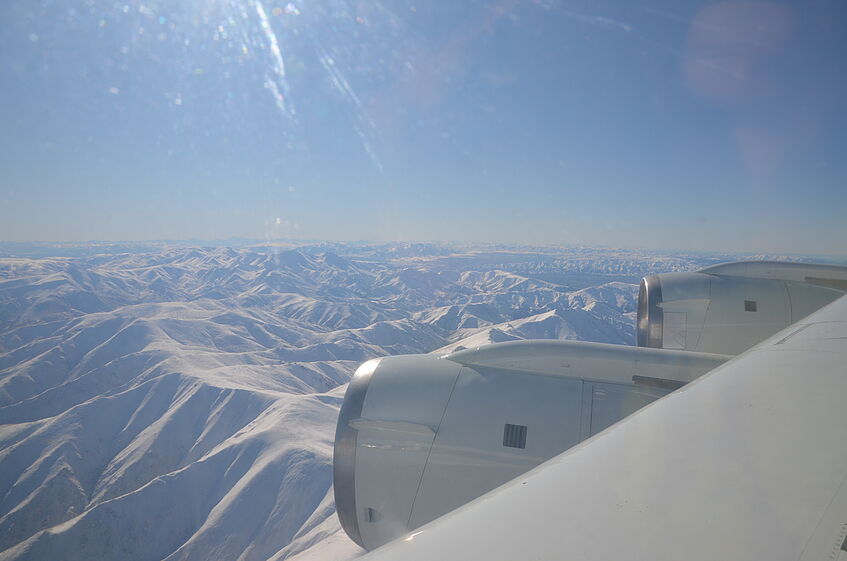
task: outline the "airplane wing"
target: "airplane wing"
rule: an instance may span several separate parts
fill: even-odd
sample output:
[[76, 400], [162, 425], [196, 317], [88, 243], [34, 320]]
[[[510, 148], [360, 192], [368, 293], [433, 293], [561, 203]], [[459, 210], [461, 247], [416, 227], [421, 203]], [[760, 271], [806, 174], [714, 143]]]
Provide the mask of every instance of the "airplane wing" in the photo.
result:
[[459, 560], [648, 559], [699, 560], [734, 559], [847, 560], [847, 299], [843, 297], [787, 328], [692, 383], [654, 403], [590, 439], [466, 505], [368, 554], [366, 560]]

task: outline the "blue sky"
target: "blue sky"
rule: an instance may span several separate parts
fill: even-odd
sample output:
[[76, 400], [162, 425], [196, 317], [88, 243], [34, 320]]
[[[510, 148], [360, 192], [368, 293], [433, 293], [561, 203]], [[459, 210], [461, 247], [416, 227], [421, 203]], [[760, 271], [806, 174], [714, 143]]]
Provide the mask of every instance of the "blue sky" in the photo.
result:
[[352, 240], [457, 240], [554, 244], [593, 244], [634, 247], [847, 254], [847, 70], [847, 6], [842, 2], [513, 1], [479, 2], [202, 0], [138, 1], [5, 0], [0, 13], [0, 241], [273, 238]]

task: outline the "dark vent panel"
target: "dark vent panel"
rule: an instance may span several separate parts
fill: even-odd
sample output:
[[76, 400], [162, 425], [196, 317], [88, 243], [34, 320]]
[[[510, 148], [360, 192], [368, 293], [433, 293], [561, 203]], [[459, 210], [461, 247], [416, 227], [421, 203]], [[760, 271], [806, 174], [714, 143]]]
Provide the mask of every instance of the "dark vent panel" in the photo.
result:
[[380, 513], [375, 509], [369, 507], [365, 509], [365, 520], [368, 522], [376, 522], [380, 521], [382, 517]]
[[744, 303], [744, 308], [746, 312], [756, 312], [757, 310], [757, 301], [745, 300]]
[[503, 438], [503, 446], [508, 447], [524, 449], [526, 448], [526, 444], [527, 426], [510, 424], [505, 424]]

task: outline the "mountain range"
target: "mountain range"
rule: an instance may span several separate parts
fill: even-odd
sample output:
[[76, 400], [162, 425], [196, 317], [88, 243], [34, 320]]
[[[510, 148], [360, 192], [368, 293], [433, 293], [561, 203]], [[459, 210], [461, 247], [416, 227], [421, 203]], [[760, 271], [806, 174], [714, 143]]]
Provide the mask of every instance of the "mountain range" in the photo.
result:
[[334, 514], [331, 461], [335, 422], [348, 380], [360, 362], [383, 355], [450, 351], [495, 342], [530, 338], [571, 339], [633, 345], [638, 278], [645, 273], [698, 269], [726, 256], [674, 255], [597, 248], [540, 248], [435, 244], [342, 244], [198, 246], [152, 243], [145, 244], [56, 246], [0, 247], [0, 504], [0, 560], [42, 559], [205, 560], [345, 559], [362, 553], [342, 532]]

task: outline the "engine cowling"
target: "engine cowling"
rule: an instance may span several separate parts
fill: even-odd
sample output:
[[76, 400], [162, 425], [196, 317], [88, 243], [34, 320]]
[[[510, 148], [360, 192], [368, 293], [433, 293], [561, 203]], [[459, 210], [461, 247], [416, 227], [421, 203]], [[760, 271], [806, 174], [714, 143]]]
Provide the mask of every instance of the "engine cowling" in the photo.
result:
[[847, 268], [834, 266], [765, 262], [742, 262], [720, 265], [691, 273], [669, 273], [645, 277], [641, 282], [637, 318], [637, 342], [638, 346], [734, 355], [740, 353], [836, 299], [847, 291]]
[[337, 423], [333, 464], [334, 491], [338, 516], [345, 531], [360, 546], [370, 549], [404, 533], [434, 438], [462, 365], [427, 355], [406, 355], [371, 360], [359, 367], [349, 384]]
[[627, 415], [724, 362], [728, 357], [612, 345], [559, 341], [521, 341], [491, 345], [440, 357], [432, 355], [393, 356], [363, 363], [352, 378], [338, 419], [334, 459], [334, 480], [337, 511], [344, 529], [355, 542], [370, 550], [440, 516], [506, 482], [611, 425]]

